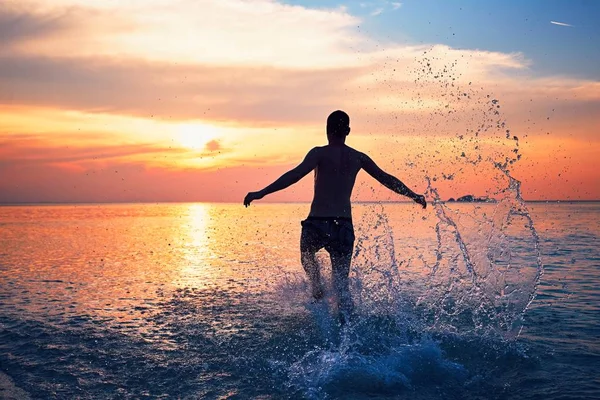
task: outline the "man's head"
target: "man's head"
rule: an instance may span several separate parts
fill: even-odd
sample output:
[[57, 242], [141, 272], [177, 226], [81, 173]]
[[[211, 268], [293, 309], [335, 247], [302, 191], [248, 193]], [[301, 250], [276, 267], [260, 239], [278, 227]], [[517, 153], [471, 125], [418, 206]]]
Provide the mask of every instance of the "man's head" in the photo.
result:
[[327, 121], [327, 132], [328, 136], [333, 136], [339, 138], [345, 138], [350, 132], [349, 120], [349, 116], [344, 112], [339, 110], [333, 112], [328, 116]]

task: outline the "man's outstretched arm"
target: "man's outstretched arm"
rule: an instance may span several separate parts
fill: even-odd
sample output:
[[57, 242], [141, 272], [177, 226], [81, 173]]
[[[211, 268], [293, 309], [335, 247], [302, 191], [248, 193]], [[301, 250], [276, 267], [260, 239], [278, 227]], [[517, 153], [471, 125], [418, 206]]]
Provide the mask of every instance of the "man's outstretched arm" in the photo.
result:
[[417, 194], [407, 187], [405, 184], [395, 177], [387, 173], [377, 166], [371, 158], [364, 154], [362, 154], [361, 161], [361, 165], [364, 170], [383, 185], [393, 191], [397, 193], [408, 197], [425, 208], [426, 208], [425, 196]]
[[252, 201], [260, 199], [269, 194], [286, 188], [297, 182], [315, 168], [318, 163], [317, 148], [314, 148], [309, 151], [302, 163], [293, 169], [284, 174], [274, 182], [258, 192], [249, 192], [244, 200], [244, 206], [249, 206]]

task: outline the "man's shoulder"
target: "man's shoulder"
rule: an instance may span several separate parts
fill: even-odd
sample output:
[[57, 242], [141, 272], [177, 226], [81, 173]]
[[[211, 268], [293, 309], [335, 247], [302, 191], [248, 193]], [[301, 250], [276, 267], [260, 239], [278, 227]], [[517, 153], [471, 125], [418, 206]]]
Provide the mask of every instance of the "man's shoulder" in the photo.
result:
[[362, 159], [367, 156], [366, 155], [366, 154], [349, 146], [345, 146], [349, 149], [351, 155], [355, 156], [357, 158]]
[[317, 146], [315, 147], [314, 147], [308, 151], [307, 155], [317, 156], [321, 154], [326, 146]]
[[[326, 157], [331, 154], [333, 150], [332, 146], [328, 145], [318, 146], [312, 148], [308, 153], [319, 156], [324, 156]], [[366, 154], [344, 144], [344, 147], [349, 153], [351, 157], [361, 160], [368, 156]]]

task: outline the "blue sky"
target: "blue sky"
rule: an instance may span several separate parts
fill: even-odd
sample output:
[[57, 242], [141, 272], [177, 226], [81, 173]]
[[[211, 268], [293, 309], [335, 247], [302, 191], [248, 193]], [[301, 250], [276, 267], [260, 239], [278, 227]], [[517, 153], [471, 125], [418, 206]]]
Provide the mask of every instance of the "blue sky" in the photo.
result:
[[[439, 43], [458, 48], [476, 49], [505, 52], [521, 52], [532, 62], [531, 72], [541, 75], [565, 75], [596, 80], [600, 78], [600, 1], [590, 0], [456, 0], [452, 1], [432, 0], [363, 0], [359, 1], [305, 0], [294, 0], [287, 3], [313, 7], [334, 7], [345, 6], [350, 13], [363, 19], [360, 29], [378, 39], [417, 43]], [[552, 24], [550, 20], [570, 24], [570, 27]]]

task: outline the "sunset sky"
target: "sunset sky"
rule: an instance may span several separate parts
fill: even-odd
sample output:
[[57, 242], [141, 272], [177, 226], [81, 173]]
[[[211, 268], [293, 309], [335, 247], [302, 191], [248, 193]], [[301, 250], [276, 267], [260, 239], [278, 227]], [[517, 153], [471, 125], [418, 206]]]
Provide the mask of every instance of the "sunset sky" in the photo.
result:
[[[443, 197], [494, 194], [493, 161], [515, 159], [507, 168], [521, 182], [524, 199], [600, 199], [600, 1], [535, 0], [527, 1], [440, 1], [424, 0], [384, 1], [166, 0], [10, 0], [0, 2], [0, 202], [222, 201], [241, 202], [247, 191], [260, 189], [299, 162], [310, 148], [325, 144], [325, 118], [338, 108], [350, 114], [352, 131], [346, 143], [369, 154], [383, 168], [420, 193], [425, 191], [429, 177]], [[362, 174], [353, 199], [402, 200]], [[311, 200], [311, 175], [294, 188], [271, 196], [272, 201]]]

